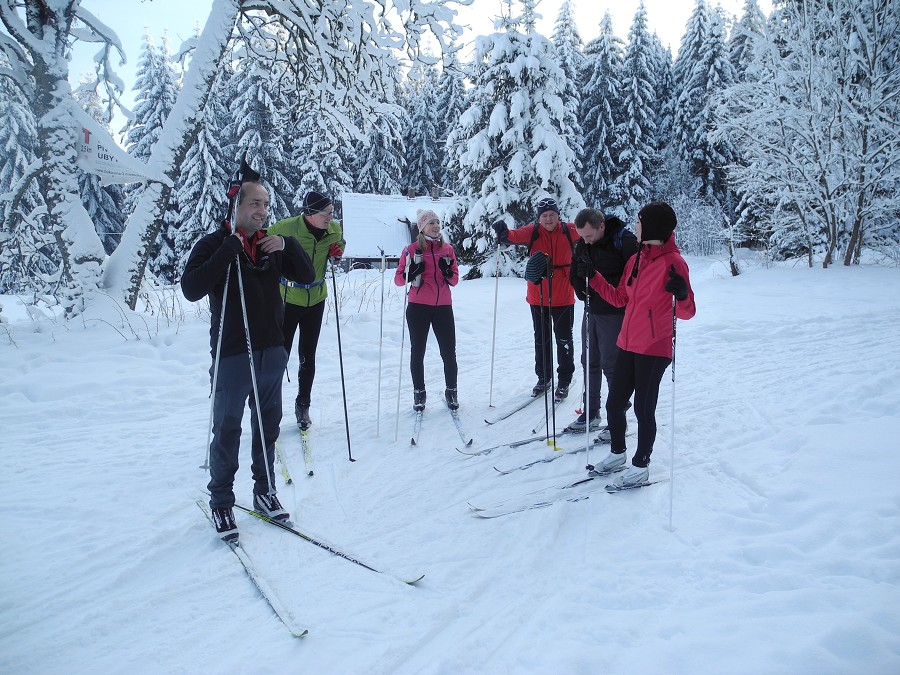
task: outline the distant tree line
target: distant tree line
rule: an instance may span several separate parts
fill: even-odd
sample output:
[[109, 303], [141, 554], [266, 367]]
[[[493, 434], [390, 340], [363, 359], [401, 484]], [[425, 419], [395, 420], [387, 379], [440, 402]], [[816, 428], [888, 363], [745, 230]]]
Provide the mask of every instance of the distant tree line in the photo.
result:
[[[76, 167], [59, 140], [73, 123], [51, 113], [72, 101], [106, 125], [120, 95], [107, 58], [73, 90], [58, 78], [65, 51], [49, 56], [34, 43], [89, 32], [111, 52], [115, 41], [72, 0], [54, 23], [29, 0], [19, 9], [2, 6], [4, 48], [0, 57], [0, 292], [56, 296], [75, 314], [89, 295], [104, 287], [134, 307], [142, 285], [175, 283], [195, 239], [219, 225], [224, 213], [227, 178], [242, 156], [260, 172], [270, 188], [273, 220], [297, 213], [304, 193], [313, 188], [339, 198], [346, 191], [386, 194], [439, 193], [460, 198], [448, 224], [461, 258], [479, 273], [493, 273], [493, 222], [504, 219], [510, 227], [529, 222], [541, 197], [553, 195], [568, 221], [587, 204], [632, 223], [640, 206], [655, 198], [671, 202], [679, 216], [678, 242], [687, 253], [710, 254], [741, 246], [764, 249], [774, 259], [805, 256], [809, 264], [858, 263], [864, 249], [898, 257], [900, 161], [900, 15], [893, 0], [778, 0], [766, 18], [754, 0], [746, 0], [740, 18], [697, 0], [675, 58], [649, 30], [646, 8], [640, 4], [625, 40], [614, 33], [609, 12], [601, 19], [596, 37], [583, 44], [568, 0], [563, 1], [550, 39], [536, 32], [536, 0], [510, 3], [496, 33], [475, 38], [472, 60], [460, 63], [448, 2], [411, 7], [401, 54], [387, 35], [370, 49], [356, 37], [376, 35], [365, 0], [353, 0], [347, 17], [309, 14], [300, 0], [272, 4], [223, 0], [205, 29], [173, 55], [168, 40], [145, 36], [134, 84], [135, 106], [124, 129], [115, 130], [129, 154], [165, 170], [175, 187], [152, 183], [105, 187]], [[421, 37], [430, 30], [442, 56], [429, 56]], [[522, 262], [505, 252], [501, 268], [514, 273]]]

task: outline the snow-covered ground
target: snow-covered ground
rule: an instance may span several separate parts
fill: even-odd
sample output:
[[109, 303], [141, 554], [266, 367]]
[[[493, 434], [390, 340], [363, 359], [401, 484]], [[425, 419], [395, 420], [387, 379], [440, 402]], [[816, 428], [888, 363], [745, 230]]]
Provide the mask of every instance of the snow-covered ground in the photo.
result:
[[[609, 673], [898, 673], [900, 664], [900, 270], [893, 268], [748, 267], [733, 279], [720, 261], [689, 257], [698, 308], [696, 319], [678, 324], [674, 482], [616, 495], [604, 494], [490, 520], [475, 518], [466, 502], [482, 504], [583, 476], [586, 456], [574, 455], [504, 476], [493, 470], [552, 453], [541, 443], [470, 458], [454, 451], [459, 439], [439, 399], [443, 385], [436, 343], [427, 352], [429, 404], [418, 447], [410, 447], [412, 392], [405, 361], [400, 372], [402, 296], [386, 282], [380, 413], [377, 393], [381, 286], [378, 272], [354, 272], [338, 280], [353, 463], [348, 461], [333, 310], [323, 331], [313, 406], [316, 475], [307, 478], [291, 417], [284, 417], [282, 442], [296, 481], [279, 492], [299, 528], [377, 567], [403, 574], [427, 574], [414, 588], [366, 570], [239, 512], [242, 542], [266, 580], [309, 634], [291, 638], [194, 503], [207, 479], [203, 471], [208, 417], [208, 312], [170, 294], [164, 316], [123, 312], [110, 299], [74, 323], [26, 318], [16, 298], [0, 298], [7, 324], [0, 326], [0, 423], [4, 466], [0, 474], [0, 522], [7, 548], [0, 560], [0, 672], [7, 673]], [[462, 282], [455, 291], [462, 416], [477, 448], [525, 436], [544, 419], [538, 405], [494, 426], [484, 425], [490, 395], [498, 410], [530, 391], [533, 381], [531, 330], [523, 279], [500, 280], [493, 392], [489, 392], [495, 281]], [[669, 476], [673, 383], [667, 373], [660, 393], [658, 438], [650, 476]], [[239, 501], [250, 501], [249, 457], [245, 449], [236, 486]], [[575, 416], [579, 379], [559, 413], [561, 427]], [[288, 403], [295, 395], [296, 353], [283, 392]], [[569, 450], [581, 441], [565, 436], [559, 445]], [[399, 429], [394, 418], [401, 384]]]

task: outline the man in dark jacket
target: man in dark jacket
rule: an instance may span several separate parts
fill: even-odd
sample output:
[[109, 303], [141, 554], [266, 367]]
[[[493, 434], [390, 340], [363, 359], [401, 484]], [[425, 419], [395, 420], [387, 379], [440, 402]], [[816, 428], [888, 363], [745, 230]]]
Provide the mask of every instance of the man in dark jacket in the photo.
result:
[[240, 183], [233, 233], [227, 220], [221, 229], [200, 239], [194, 247], [186, 264], [181, 283], [185, 299], [195, 302], [208, 295], [211, 313], [210, 339], [213, 361], [211, 372], [215, 385], [213, 408], [213, 437], [210, 447], [210, 505], [217, 532], [227, 541], [237, 541], [238, 534], [232, 508], [235, 502], [233, 484], [237, 470], [243, 412], [249, 398], [251, 406], [253, 503], [255, 509], [276, 520], [286, 521], [289, 517], [274, 492], [274, 445], [279, 433], [282, 411], [281, 383], [287, 360], [282, 328], [283, 306], [280, 291], [281, 276], [303, 283], [313, 282], [314, 272], [309, 258], [296, 240], [278, 236], [267, 237], [263, 228], [268, 218], [269, 197], [266, 188], [256, 180]]
[[628, 259], [638, 251], [637, 239], [618, 217], [612, 216], [605, 218], [603, 213], [594, 209], [583, 209], [575, 217], [575, 227], [581, 239], [576, 242], [570, 274], [570, 280], [578, 298], [583, 301], [587, 300], [582, 325], [582, 367], [589, 360], [586, 384], [590, 390], [586, 391], [584, 412], [567, 429], [582, 432], [587, 425], [592, 431], [600, 427], [601, 386], [603, 377], [611, 381], [619, 351], [616, 342], [623, 323], [624, 309], [612, 306], [587, 285], [585, 278], [578, 275], [576, 261], [582, 260], [614, 286], [618, 284]]

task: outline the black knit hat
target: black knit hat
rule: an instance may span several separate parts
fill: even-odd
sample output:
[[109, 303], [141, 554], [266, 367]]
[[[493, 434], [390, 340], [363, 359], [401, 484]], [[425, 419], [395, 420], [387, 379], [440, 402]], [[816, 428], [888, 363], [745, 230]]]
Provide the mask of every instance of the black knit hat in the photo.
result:
[[324, 194], [316, 191], [311, 191], [305, 194], [303, 202], [303, 211], [304, 215], [312, 215], [322, 211], [333, 202], [331, 198]]
[[640, 210], [638, 215], [641, 225], [641, 242], [659, 240], [665, 243], [676, 228], [677, 222], [676, 214], [669, 204], [659, 201], [655, 201], [646, 205]]
[[537, 204], [536, 217], [538, 220], [544, 212], [553, 211], [559, 214], [560, 212], [557, 202], [552, 198], [548, 197], [541, 199]]

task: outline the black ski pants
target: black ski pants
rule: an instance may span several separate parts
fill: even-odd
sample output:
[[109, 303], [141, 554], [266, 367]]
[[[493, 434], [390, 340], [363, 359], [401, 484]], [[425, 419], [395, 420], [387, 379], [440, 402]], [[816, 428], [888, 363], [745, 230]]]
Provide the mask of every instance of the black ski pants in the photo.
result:
[[533, 323], [535, 351], [535, 373], [542, 382], [551, 382], [552, 358], [552, 341], [556, 337], [557, 382], [568, 386], [571, 382], [575, 369], [573, 336], [574, 318], [574, 305], [549, 308], [530, 304]]
[[451, 304], [434, 306], [418, 303], [408, 303], [406, 315], [410, 338], [410, 368], [414, 389], [425, 389], [424, 361], [429, 329], [433, 330], [443, 362], [444, 379], [446, 388], [457, 388], [458, 367], [456, 356], [455, 320]]
[[324, 300], [310, 307], [307, 307], [286, 303], [283, 325], [283, 329], [285, 340], [285, 347], [289, 355], [291, 351], [295, 333], [299, 328], [298, 349], [300, 361], [298, 372], [298, 391], [296, 402], [305, 405], [311, 405], [311, 394], [316, 368], [316, 354], [326, 302]]
[[656, 419], [655, 415], [661, 378], [672, 359], [665, 357], [644, 355], [620, 349], [608, 395], [606, 405], [611, 442], [611, 450], [615, 453], [625, 452], [626, 412], [632, 393], [634, 394], [634, 410], [638, 425], [638, 439], [637, 450], [632, 460], [632, 466], [645, 467], [649, 464], [657, 431]]

